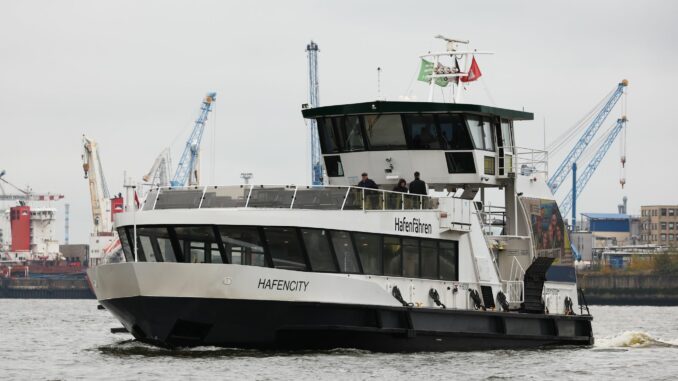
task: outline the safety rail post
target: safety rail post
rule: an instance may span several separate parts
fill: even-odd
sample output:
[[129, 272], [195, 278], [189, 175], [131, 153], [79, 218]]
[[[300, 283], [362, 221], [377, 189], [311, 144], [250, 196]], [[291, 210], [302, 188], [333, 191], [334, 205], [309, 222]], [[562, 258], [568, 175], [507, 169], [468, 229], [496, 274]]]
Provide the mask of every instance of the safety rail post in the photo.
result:
[[246, 202], [245, 208], [248, 208], [251, 195], [254, 185], [249, 185], [249, 190]]
[[295, 187], [293, 197], [291, 202], [290, 205], [289, 209], [292, 209], [295, 201], [296, 200], [296, 196], [298, 188], [298, 185], [295, 185]]
[[204, 186], [202, 195], [199, 203], [198, 208], [199, 210], [201, 207], [206, 193], [207, 187], [207, 186]]
[[405, 210], [405, 196], [404, 198], [405, 194], [403, 192], [401, 195], [401, 210]]
[[362, 198], [362, 210], [365, 211], [365, 188], [361, 188]]
[[159, 186], [156, 190], [156, 197], [155, 197], [153, 205], [152, 210], [156, 210], [155, 209], [160, 192], [160, 188]]
[[344, 210], [345, 205], [349, 195], [351, 188], [349, 185], [347, 188], [347, 190], [342, 203], [341, 210]]

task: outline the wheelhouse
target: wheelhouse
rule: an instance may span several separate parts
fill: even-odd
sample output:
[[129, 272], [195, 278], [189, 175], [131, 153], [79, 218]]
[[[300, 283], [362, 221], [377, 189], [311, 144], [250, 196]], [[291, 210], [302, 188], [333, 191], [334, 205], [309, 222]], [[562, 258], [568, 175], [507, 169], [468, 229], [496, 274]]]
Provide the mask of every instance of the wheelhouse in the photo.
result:
[[302, 111], [304, 118], [316, 119], [325, 169], [331, 185], [352, 185], [358, 182], [358, 175], [365, 171], [379, 184], [394, 184], [401, 178], [411, 179], [413, 171], [420, 171], [430, 185], [440, 186], [469, 184], [500, 185], [502, 179], [516, 172], [514, 156], [520, 153], [514, 144], [513, 121], [534, 119], [532, 113], [478, 105], [437, 103], [375, 101], [371, 102], [306, 109]]

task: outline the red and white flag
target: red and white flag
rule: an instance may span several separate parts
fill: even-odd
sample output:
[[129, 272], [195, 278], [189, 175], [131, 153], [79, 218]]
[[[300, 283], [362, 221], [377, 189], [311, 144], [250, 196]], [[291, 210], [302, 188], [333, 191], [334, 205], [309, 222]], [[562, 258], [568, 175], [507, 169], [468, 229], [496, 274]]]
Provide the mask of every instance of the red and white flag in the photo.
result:
[[463, 82], [469, 82], [477, 80], [482, 74], [477, 63], [475, 59], [475, 57], [473, 57], [472, 62], [467, 75], [462, 77], [460, 77], [460, 81]]

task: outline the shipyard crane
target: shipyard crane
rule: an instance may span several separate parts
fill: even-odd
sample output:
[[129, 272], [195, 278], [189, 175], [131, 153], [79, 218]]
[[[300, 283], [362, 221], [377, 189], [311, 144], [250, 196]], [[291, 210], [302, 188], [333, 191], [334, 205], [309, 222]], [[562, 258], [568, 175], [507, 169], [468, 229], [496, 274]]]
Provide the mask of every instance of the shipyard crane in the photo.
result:
[[569, 175], [573, 164], [576, 163], [594, 137], [600, 127], [620, 98], [628, 84], [628, 80], [624, 79], [619, 84], [586, 129], [583, 135], [568, 154], [551, 177], [549, 179], [547, 183], [552, 192], [555, 193]]
[[107, 184], [104, 175], [98, 148], [96, 141], [83, 135], [82, 137], [83, 151], [82, 157], [83, 163], [84, 177], [88, 179], [90, 194], [90, 200], [92, 211], [92, 215], [95, 233], [106, 233], [111, 232], [112, 228], [111, 219], [110, 196]]
[[[57, 201], [64, 198], [64, 194], [51, 194], [53, 193], [39, 194], [33, 193], [29, 187], [23, 189], [13, 184], [4, 178], [6, 171], [1, 169], [0, 174], [0, 201]], [[14, 194], [7, 194], [3, 186], [3, 183], [11, 187], [19, 192]]]
[[[318, 60], [317, 59], [319, 50], [318, 46], [315, 42], [311, 41], [306, 47], [308, 59], [309, 79], [309, 107], [314, 108], [319, 106]], [[312, 185], [323, 185], [323, 175], [321, 161], [321, 154], [318, 131], [317, 123], [315, 119], [309, 121], [310, 134], [311, 156], [311, 175]]]
[[[595, 154], [582, 173], [576, 177], [576, 181], [573, 186], [574, 190], [570, 190], [567, 195], [561, 203], [559, 203], [559, 208], [562, 214], [565, 215], [571, 210], [576, 203], [576, 199], [580, 196], [584, 188], [596, 170], [612, 144], [620, 133], [626, 126], [627, 118], [623, 116], [617, 120], [616, 125], [612, 128]], [[577, 194], [573, 197], [573, 193]], [[573, 216], [573, 222], [575, 217]]]
[[161, 187], [170, 185], [169, 179], [171, 163], [170, 162], [170, 151], [168, 147], [161, 152], [155, 160], [151, 168], [147, 174], [143, 176], [143, 181], [150, 185], [154, 187], [160, 186]]
[[200, 145], [206, 122], [213, 103], [216, 99], [216, 93], [212, 92], [207, 94], [202, 103], [201, 108], [201, 112], [186, 143], [186, 145], [178, 164], [176, 171], [170, 183], [173, 187], [189, 185], [195, 185], [199, 184], [199, 155]]

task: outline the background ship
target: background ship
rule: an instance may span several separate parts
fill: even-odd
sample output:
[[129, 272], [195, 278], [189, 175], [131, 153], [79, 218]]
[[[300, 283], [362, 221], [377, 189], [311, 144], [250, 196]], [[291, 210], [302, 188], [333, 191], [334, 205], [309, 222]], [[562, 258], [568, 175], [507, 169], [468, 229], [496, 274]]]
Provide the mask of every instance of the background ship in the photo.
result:
[[[88, 261], [88, 245], [60, 245], [55, 234], [55, 217], [57, 210], [51, 204], [65, 198], [60, 194], [36, 194], [27, 189], [16, 187], [4, 178], [5, 170], [0, 175], [0, 183], [14, 188], [18, 193], [9, 193], [1, 186], [0, 200], [17, 203], [2, 213], [0, 229], [0, 298], [94, 298], [88, 284], [85, 272]], [[4, 234], [10, 232], [9, 236]]]

